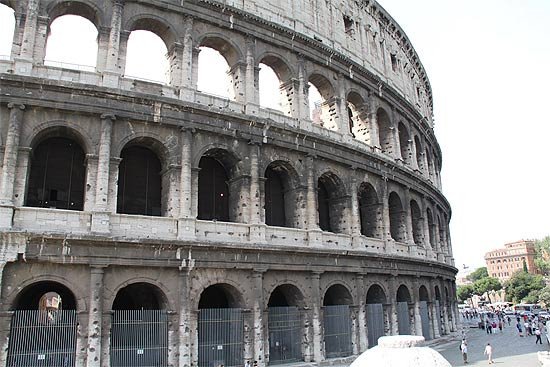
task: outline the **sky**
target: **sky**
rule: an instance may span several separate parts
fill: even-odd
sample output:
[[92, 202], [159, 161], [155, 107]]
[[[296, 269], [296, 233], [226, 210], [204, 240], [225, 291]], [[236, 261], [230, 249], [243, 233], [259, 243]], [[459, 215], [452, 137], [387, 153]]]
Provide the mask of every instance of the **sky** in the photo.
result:
[[[550, 234], [550, 163], [550, 118], [546, 106], [550, 104], [550, 0], [379, 0], [379, 2], [401, 26], [414, 46], [426, 70], [433, 89], [435, 132], [443, 153], [443, 166], [442, 170], [443, 192], [452, 206], [451, 237], [456, 266], [460, 268], [467, 266], [471, 269], [484, 265], [483, 254], [488, 251], [517, 240], [542, 238]], [[11, 36], [3, 27], [14, 18], [0, 7], [0, 55], [8, 55]], [[46, 59], [57, 60], [67, 51], [61, 39], [58, 46], [49, 46]], [[132, 60], [143, 60], [144, 54], [163, 54], [162, 47], [155, 52], [138, 47], [132, 50], [129, 44], [128, 53], [135, 52]], [[88, 58], [84, 41], [69, 50], [70, 54]], [[127, 65], [127, 75], [139, 74], [139, 65]], [[145, 79], [165, 80], [165, 75], [158, 74], [142, 75]], [[95, 42], [96, 35], [92, 26], [91, 43]], [[75, 58], [75, 64], [91, 64]], [[59, 35], [71, 34], [60, 28]], [[209, 91], [222, 95], [224, 91]]]

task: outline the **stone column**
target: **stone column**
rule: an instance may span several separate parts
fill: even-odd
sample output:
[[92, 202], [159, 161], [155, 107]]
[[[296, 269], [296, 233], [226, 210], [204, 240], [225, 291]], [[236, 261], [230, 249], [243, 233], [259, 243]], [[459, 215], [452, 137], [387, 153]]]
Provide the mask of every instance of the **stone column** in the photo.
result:
[[298, 80], [299, 86], [297, 95], [299, 112], [299, 119], [303, 121], [310, 121], [309, 105], [308, 94], [308, 80], [306, 80], [306, 74], [303, 56], [299, 56], [298, 65]]
[[455, 311], [456, 297], [454, 290], [455, 286], [452, 281], [446, 281], [449, 285], [449, 293], [450, 300], [448, 300], [448, 302], [450, 309], [451, 319], [451, 323], [450, 327], [453, 332], [458, 330], [458, 327], [457, 322], [458, 318]]
[[255, 40], [252, 36], [248, 36], [246, 40], [246, 70], [245, 91], [246, 113], [250, 115], [257, 114], [259, 110], [259, 69], [256, 65], [255, 54]]
[[410, 247], [410, 251], [412, 248], [415, 244], [414, 242], [413, 229], [412, 217], [410, 201], [411, 201], [410, 194], [410, 188], [407, 187], [405, 190], [405, 201], [404, 205], [405, 217], [405, 227], [406, 239], [404, 242], [408, 243]]
[[111, 29], [108, 27], [99, 26], [98, 29], [98, 38], [97, 36], [98, 44], [98, 50], [96, 60], [96, 71], [101, 73], [105, 72], [106, 66], [109, 43], [110, 33]]
[[233, 66], [232, 64], [229, 73], [231, 78], [231, 82], [234, 90], [235, 100], [237, 102], [245, 104], [246, 102], [246, 74], [247, 66], [246, 62], [241, 61], [237, 61]]
[[355, 247], [358, 245], [357, 241], [357, 237], [361, 236], [361, 227], [360, 214], [358, 194], [358, 182], [355, 170], [352, 170], [351, 176], [350, 195], [351, 204], [350, 207], [350, 216], [349, 221], [351, 225], [350, 232], [352, 236], [352, 243]]
[[357, 316], [358, 324], [358, 338], [357, 336], [358, 344], [358, 350], [353, 352], [357, 354], [364, 352], [368, 347], [368, 342], [366, 324], [366, 294], [364, 284], [364, 279], [367, 274], [357, 274], [355, 277], [356, 286], [357, 290], [358, 308], [358, 318]]
[[368, 114], [369, 118], [368, 119], [369, 128], [370, 132], [370, 143], [371, 147], [374, 151], [379, 150], [379, 152], [381, 148], [379, 132], [379, 128], [377, 118], [377, 113], [375, 108], [371, 107], [372, 112]]
[[445, 291], [444, 281], [440, 279], [439, 283], [442, 302], [443, 303], [439, 306], [442, 307], [443, 313], [443, 330], [445, 335], [449, 334], [450, 330], [449, 316], [448, 311], [448, 300]]
[[14, 186], [14, 197], [13, 202], [15, 207], [19, 207], [24, 205], [25, 196], [26, 188], [27, 175], [29, 170], [30, 162], [30, 154], [32, 150], [30, 147], [20, 147], [18, 154], [18, 159], [15, 177], [15, 182], [20, 184]]
[[322, 241], [322, 232], [319, 228], [318, 223], [317, 198], [317, 187], [314, 174], [315, 166], [315, 155], [308, 155], [307, 160], [307, 183], [306, 202], [307, 224], [309, 243], [310, 246], [321, 245]]
[[86, 367], [100, 367], [102, 354], [101, 347], [102, 324], [103, 306], [103, 285], [104, 267], [100, 266], [91, 266], [90, 271], [90, 300], [88, 326], [88, 339], [87, 354]]
[[109, 197], [109, 186], [111, 146], [112, 132], [112, 126], [116, 118], [113, 114], [103, 114], [101, 117], [101, 128], [98, 155], [97, 172], [95, 186], [95, 200], [94, 211], [92, 215], [91, 231], [99, 233], [110, 233], [110, 218], [108, 212], [109, 205], [108, 201]]
[[249, 142], [250, 162], [250, 201], [249, 205], [250, 209], [249, 219], [250, 227], [250, 240], [254, 242], [265, 242], [265, 225], [261, 221], [261, 215], [262, 205], [260, 189], [260, 177], [258, 160], [260, 155], [260, 142]]
[[291, 79], [281, 84], [280, 89], [284, 95], [283, 102], [283, 112], [288, 115], [296, 119], [300, 119], [300, 101], [299, 97], [300, 89], [300, 83], [298, 79]]
[[181, 165], [180, 188], [180, 210], [178, 222], [178, 239], [193, 238], [195, 237], [195, 219], [193, 213], [193, 206], [192, 189], [193, 185], [192, 180], [192, 158], [194, 129], [183, 127], [180, 134], [181, 148]]
[[396, 242], [392, 239], [390, 227], [390, 217], [389, 204], [388, 189], [387, 180], [388, 179], [384, 178], [383, 188], [381, 197], [382, 203], [382, 221], [383, 235], [382, 237], [385, 243], [385, 253], [391, 254], [395, 252], [395, 247], [394, 242]]
[[113, 0], [113, 4], [108, 47], [105, 71], [103, 77], [103, 85], [111, 87], [118, 87], [120, 77], [124, 71], [119, 63], [120, 59], [121, 43], [122, 17], [123, 19], [124, 0]]
[[181, 87], [182, 78], [183, 60], [182, 58], [184, 45], [178, 42], [174, 42], [168, 52], [170, 62], [169, 69], [170, 76], [169, 79], [169, 85], [177, 89]]
[[391, 275], [389, 284], [390, 292], [389, 296], [390, 306], [390, 327], [391, 335], [398, 335], [399, 333], [398, 325], [397, 310], [397, 275]]
[[109, 171], [110, 175], [109, 182], [109, 194], [108, 192], [109, 197], [108, 202], [109, 204], [108, 211], [113, 214], [117, 212], [118, 188], [119, 166], [122, 159], [118, 157], [111, 157], [110, 162], [110, 166]]
[[31, 71], [34, 53], [34, 49], [37, 33], [39, 9], [40, 0], [28, 0], [26, 7], [27, 11], [26, 14], [20, 53], [20, 58], [28, 63], [26, 66], [30, 69], [23, 70], [17, 69], [17, 72], [29, 75]]
[[[427, 211], [427, 205], [426, 198], [423, 194], [421, 204], [423, 219], [423, 229], [424, 229], [423, 233], [424, 239], [423, 243], [425, 247], [428, 252], [428, 257], [431, 258], [431, 252], [433, 251], [431, 242], [430, 241], [430, 234], [431, 228], [430, 230]], [[432, 220], [433, 222], [433, 217]]]
[[266, 367], [266, 362], [263, 357], [265, 354], [265, 348], [267, 347], [264, 341], [264, 306], [263, 283], [263, 276], [267, 269], [254, 269], [252, 276], [254, 294], [253, 303], [253, 326], [254, 330], [253, 334], [254, 344], [254, 358], [258, 363], [259, 367]]
[[413, 283], [414, 287], [413, 292], [414, 300], [414, 325], [415, 335], [421, 336], [423, 335], [422, 328], [422, 321], [420, 313], [420, 305], [419, 284], [418, 279], [414, 279], [416, 280]]
[[[0, 183], [0, 207], [13, 206], [14, 185], [16, 172], [21, 127], [23, 123], [23, 118], [25, 105], [19, 104], [9, 103], [8, 108], [10, 111], [7, 133], [4, 149], [2, 175]], [[5, 212], [6, 215], [0, 215], [4, 219], [0, 219], [0, 228], [6, 228], [11, 227], [11, 215], [6, 219], [7, 212]], [[2, 213], [5, 209], [0, 209]], [[10, 212], [14, 209], [12, 208]]]
[[196, 88], [196, 79], [194, 84], [193, 77], [194, 48], [193, 45], [193, 18], [189, 16], [184, 19], [184, 26], [183, 45], [181, 59], [181, 92], [180, 96], [181, 100], [194, 101], [194, 92]]
[[323, 331], [322, 322], [321, 307], [320, 284], [320, 276], [323, 272], [312, 272], [311, 275], [312, 301], [312, 311], [313, 347], [313, 361], [318, 363], [324, 360], [323, 349], [322, 351], [323, 339]]
[[[431, 302], [432, 320], [432, 326], [433, 334], [434, 338], [438, 338], [441, 336], [440, 332], [441, 328], [440, 323], [440, 314], [437, 312], [436, 303], [437, 302], [435, 290], [435, 283], [433, 279], [429, 279], [429, 285], [432, 303]], [[441, 303], [440, 306], [441, 308]]]
[[35, 64], [43, 64], [45, 59], [46, 51], [46, 43], [49, 32], [50, 18], [46, 16], [38, 16], [37, 21], [37, 30], [35, 40], [34, 50], [34, 54], [33, 58]]
[[14, 12], [15, 20], [14, 34], [13, 36], [10, 56], [10, 60], [15, 60], [20, 54], [25, 21], [26, 14], [18, 10], [20, 9], [15, 9], [15, 14]]
[[337, 106], [338, 106], [338, 116], [339, 118], [338, 129], [341, 134], [350, 138], [352, 137], [352, 132], [350, 128], [350, 118], [348, 112], [348, 108], [346, 96], [346, 87], [344, 82], [345, 78], [342, 74], [338, 74], [338, 94], [339, 98]]
[[179, 360], [178, 367], [191, 367], [191, 336], [194, 331], [189, 323], [190, 319], [190, 304], [189, 285], [190, 281], [189, 274], [190, 268], [186, 266], [181, 266], [179, 274], [179, 290], [180, 294], [179, 315]]

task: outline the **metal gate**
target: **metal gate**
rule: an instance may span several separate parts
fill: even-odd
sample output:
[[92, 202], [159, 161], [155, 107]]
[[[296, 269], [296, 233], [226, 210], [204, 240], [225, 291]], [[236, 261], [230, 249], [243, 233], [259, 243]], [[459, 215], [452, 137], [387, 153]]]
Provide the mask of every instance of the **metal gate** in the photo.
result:
[[167, 361], [168, 353], [168, 332], [167, 313], [163, 310], [117, 310], [113, 311], [110, 343], [110, 358], [112, 367], [164, 367], [168, 365]]
[[269, 342], [269, 364], [280, 364], [284, 363], [297, 362], [302, 360], [301, 336], [302, 327], [301, 314], [297, 307], [268, 307], [268, 314]]
[[428, 309], [428, 305], [426, 301], [420, 301], [419, 304], [421, 321], [422, 331], [422, 335], [424, 336], [425, 340], [430, 340], [432, 339], [430, 327], [430, 322]]
[[352, 354], [351, 337], [351, 320], [350, 309], [348, 305], [324, 306], [324, 337], [326, 356], [328, 358], [344, 357]]
[[410, 327], [410, 322], [408, 302], [397, 302], [397, 307], [398, 327], [398, 331], [399, 335], [410, 335], [411, 332]]
[[367, 316], [368, 340], [368, 348], [377, 346], [378, 338], [385, 335], [384, 326], [384, 313], [382, 304], [366, 304]]
[[198, 339], [199, 367], [216, 367], [220, 365], [229, 366], [243, 366], [243, 348], [244, 350], [243, 337], [244, 326], [243, 319], [242, 310], [238, 308], [214, 308], [212, 309], [202, 309], [199, 311], [198, 328]]
[[440, 333], [440, 335], [443, 335], [442, 325], [441, 321], [442, 317], [441, 310], [439, 302], [439, 300], [436, 300], [435, 303], [436, 312], [434, 316], [434, 322], [436, 323], [435, 325], [437, 329]]
[[7, 361], [6, 367], [71, 367], [75, 365], [76, 344], [77, 336], [77, 319], [75, 310], [61, 310], [53, 312], [38, 310], [16, 310], [13, 315], [11, 322]]

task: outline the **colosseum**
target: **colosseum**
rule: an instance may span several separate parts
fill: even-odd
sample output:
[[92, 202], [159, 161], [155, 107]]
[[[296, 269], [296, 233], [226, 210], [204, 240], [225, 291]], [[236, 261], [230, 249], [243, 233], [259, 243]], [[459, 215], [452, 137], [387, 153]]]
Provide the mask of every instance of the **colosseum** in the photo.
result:
[[[427, 75], [408, 37], [392, 17], [375, 0], [339, 1], [283, 0], [0, 0], [0, 7], [14, 16], [11, 53], [0, 57], [0, 231], [0, 366], [66, 367], [151, 366], [207, 367], [256, 365], [345, 363], [375, 344], [381, 335], [412, 334], [434, 340], [457, 329], [456, 278], [449, 234], [451, 207], [443, 195], [440, 177], [442, 155], [433, 130], [432, 93]], [[92, 25], [97, 33], [94, 66], [46, 62], [52, 23], [70, 14]], [[126, 74], [132, 32], [149, 31], [166, 46], [167, 79], [164, 83]], [[201, 52], [220, 54], [230, 93], [223, 97], [201, 87], [200, 77], [219, 65], [201, 62]], [[262, 73], [268, 70], [278, 79], [274, 94], [261, 97]], [[312, 90], [321, 98], [311, 103]], [[0, 31], [12, 32], [4, 22]]]

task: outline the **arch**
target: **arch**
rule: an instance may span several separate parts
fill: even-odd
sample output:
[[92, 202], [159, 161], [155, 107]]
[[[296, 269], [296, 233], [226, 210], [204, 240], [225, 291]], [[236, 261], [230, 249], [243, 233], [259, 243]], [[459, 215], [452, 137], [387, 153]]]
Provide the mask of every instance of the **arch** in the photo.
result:
[[332, 284], [326, 291], [323, 297], [323, 306], [346, 305], [353, 305], [353, 298], [350, 291], [345, 285], [339, 284]]
[[435, 225], [433, 217], [432, 212], [429, 207], [428, 209], [427, 207], [426, 214], [427, 216], [428, 226], [429, 242], [432, 249], [433, 250], [437, 250], [437, 245], [435, 239]]
[[370, 183], [363, 182], [360, 186], [358, 192], [359, 208], [361, 228], [361, 234], [368, 237], [375, 238], [382, 238], [381, 224], [382, 216], [382, 207], [375, 189]]
[[245, 308], [245, 304], [241, 293], [238, 289], [231, 285], [226, 283], [218, 283], [206, 287], [201, 293], [198, 304], [198, 309], [219, 308]]
[[335, 173], [329, 171], [324, 173], [319, 177], [317, 187], [317, 195], [318, 213], [319, 227], [324, 231], [339, 233], [345, 231], [342, 224], [346, 205], [341, 199], [345, 196], [344, 185], [342, 181]]
[[[130, 33], [128, 38], [125, 57], [124, 76], [127, 78], [139, 79], [166, 84], [170, 83], [170, 71], [168, 49], [163, 39], [155, 33], [147, 30], [135, 30]], [[144, 69], [143, 65], [155, 66]]]
[[[277, 110], [290, 114], [290, 110], [288, 109], [289, 101], [285, 101], [285, 93], [282, 88], [283, 84], [281, 80], [273, 68], [263, 63], [259, 63], [259, 68], [258, 78], [259, 86], [259, 100], [260, 106]], [[288, 108], [285, 111], [284, 106]]]
[[398, 132], [400, 145], [400, 149], [401, 157], [406, 164], [411, 164], [411, 158], [412, 154], [411, 149], [411, 141], [409, 132], [407, 127], [402, 123], [404, 122], [399, 122], [398, 127]]
[[420, 245], [423, 243], [424, 235], [424, 230], [423, 219], [421, 210], [418, 204], [415, 200], [410, 200], [410, 207], [412, 223], [412, 230], [413, 240], [415, 244]]
[[377, 109], [377, 120], [379, 135], [379, 144], [381, 149], [384, 154], [392, 155], [394, 150], [393, 127], [389, 116], [387, 112], [382, 108]]
[[421, 285], [419, 288], [419, 301], [424, 301], [429, 302], [430, 300], [429, 293], [426, 287], [427, 286]]
[[77, 142], [64, 136], [59, 136], [59, 131], [51, 130], [57, 134], [50, 137], [43, 136], [39, 142], [35, 141], [36, 145], [32, 152], [30, 163], [30, 170], [27, 187], [26, 200], [26, 206], [74, 210], [82, 211], [84, 206], [86, 168], [85, 164], [86, 158], [84, 151]]
[[269, 52], [262, 55], [258, 58], [260, 64], [264, 64], [270, 67], [274, 71], [281, 83], [285, 83], [291, 80], [294, 74], [294, 73], [288, 62], [280, 55]]
[[117, 292], [112, 304], [112, 310], [165, 310], [169, 309], [169, 304], [165, 293], [157, 286], [151, 283], [141, 281], [131, 283], [120, 288]]
[[120, 156], [125, 148], [138, 145], [139, 146], [145, 147], [153, 152], [161, 162], [163, 171], [167, 166], [175, 160], [174, 156], [176, 153], [171, 150], [162, 142], [163, 138], [161, 136], [151, 132], [139, 132], [141, 133], [129, 134], [123, 138], [116, 145], [113, 141], [112, 156]]
[[306, 307], [304, 294], [302, 292], [298, 287], [292, 284], [286, 283], [277, 286], [273, 289], [271, 293], [268, 302], [268, 307], [287, 307], [291, 306], [296, 307]]
[[230, 67], [232, 67], [239, 61], [244, 59], [242, 53], [237, 45], [224, 35], [217, 33], [207, 33], [197, 40], [197, 47], [205, 47], [213, 49], [219, 52], [224, 58], [227, 62]]
[[439, 231], [439, 242], [438, 247], [440, 252], [444, 253], [447, 249], [446, 248], [446, 231], [443, 223], [439, 215], [437, 215], [437, 223]]
[[401, 200], [399, 196], [396, 192], [391, 192], [388, 201], [389, 205], [390, 223], [390, 234], [393, 240], [398, 242], [402, 242], [406, 241], [406, 237], [405, 212]]
[[287, 162], [281, 161], [274, 161], [269, 164], [265, 172], [265, 185], [264, 190], [265, 206], [265, 223], [269, 225], [287, 227], [292, 227], [293, 219], [296, 214], [296, 198], [292, 188], [294, 188], [293, 177], [295, 174], [294, 168]]
[[[52, 18], [49, 29], [51, 30], [47, 38], [44, 55], [44, 65], [95, 72], [98, 55], [98, 31], [97, 20], [94, 19], [90, 20], [91, 15], [87, 11], [81, 12], [79, 16], [69, 12], [73, 8], [69, 6], [65, 14]], [[64, 51], [71, 48], [71, 52]], [[77, 9], [87, 9], [85, 8], [77, 7]], [[70, 28], [70, 32], [65, 31]]]
[[164, 43], [167, 49], [168, 49], [177, 41], [178, 37], [174, 27], [166, 21], [166, 19], [152, 15], [143, 16], [142, 14], [129, 19], [126, 23], [124, 29], [130, 32], [137, 31], [147, 31], [152, 33], [159, 37]]
[[386, 294], [383, 288], [378, 284], [374, 284], [369, 287], [369, 288], [367, 292], [366, 299], [366, 303], [369, 304], [385, 304], [387, 303], [387, 299]]
[[2, 34], [0, 37], [0, 57], [5, 58], [10, 56], [12, 52], [12, 48], [14, 41], [15, 28], [16, 24], [15, 13], [15, 6], [12, 4], [6, 4], [0, 3], [0, 18], [3, 24], [2, 29]]
[[73, 140], [82, 148], [85, 154], [91, 154], [95, 153], [93, 146], [96, 146], [88, 132], [76, 124], [60, 120], [55, 120], [38, 124], [29, 134], [25, 134], [22, 137], [22, 145], [31, 147], [34, 150], [44, 140], [54, 137], [62, 137]]
[[49, 4], [46, 9], [51, 25], [56, 18], [66, 15], [75, 15], [86, 19], [92, 23], [97, 28], [103, 26], [104, 13], [102, 11], [94, 2], [85, 0], [71, 1], [73, 0], [64, 0], [60, 1], [54, 1]]
[[405, 302], [409, 303], [412, 301], [410, 293], [408, 287], [405, 285], [403, 284], [399, 286], [399, 287], [396, 294], [396, 301], [399, 302]]
[[308, 97], [310, 113], [310, 117], [313, 123], [317, 123], [326, 128], [332, 130], [337, 130], [338, 127], [334, 118], [336, 111], [336, 106], [334, 100], [334, 88], [328, 79], [321, 74], [313, 73], [308, 77]]
[[426, 159], [427, 170], [426, 171], [430, 180], [433, 180], [434, 176], [434, 169], [432, 156], [428, 148], [426, 147], [425, 151]]
[[17, 310], [39, 310], [40, 302], [43, 296], [48, 293], [57, 293], [61, 298], [61, 309], [70, 310], [77, 310], [77, 300], [72, 291], [65, 285], [56, 281], [46, 280], [41, 280], [30, 284], [23, 288], [17, 295], [13, 304], [13, 308]]
[[441, 301], [441, 294], [439, 288], [439, 286], [435, 285], [437, 286], [434, 286], [435, 299], [438, 301]]
[[162, 165], [160, 160], [156, 154], [152, 150], [136, 141], [132, 141], [125, 146], [120, 154], [121, 160], [119, 167], [117, 201], [117, 213], [159, 216], [162, 214], [162, 192], [163, 188], [161, 175]]
[[349, 128], [352, 136], [360, 141], [367, 143], [371, 142], [370, 130], [367, 119], [367, 115], [368, 107], [359, 93], [354, 91], [348, 92], [347, 101], [347, 108], [350, 124]]

